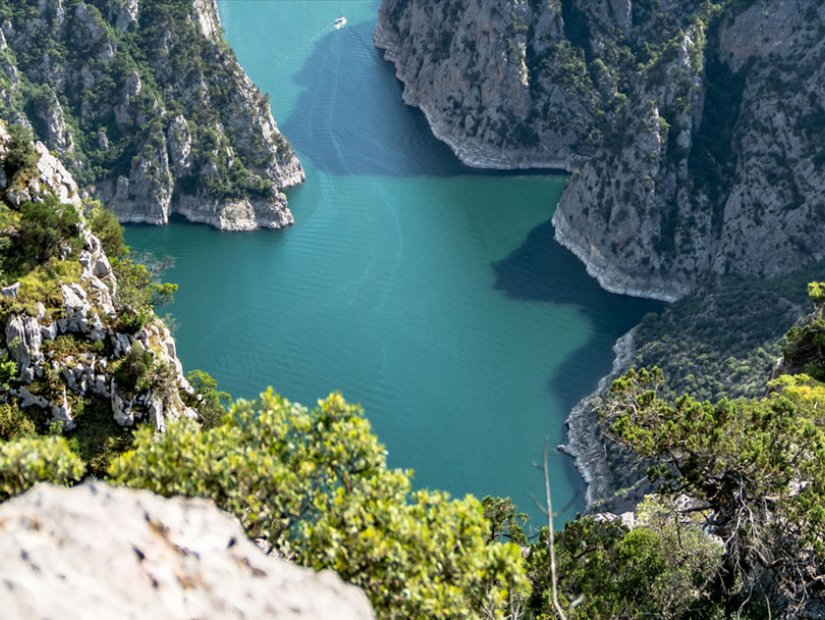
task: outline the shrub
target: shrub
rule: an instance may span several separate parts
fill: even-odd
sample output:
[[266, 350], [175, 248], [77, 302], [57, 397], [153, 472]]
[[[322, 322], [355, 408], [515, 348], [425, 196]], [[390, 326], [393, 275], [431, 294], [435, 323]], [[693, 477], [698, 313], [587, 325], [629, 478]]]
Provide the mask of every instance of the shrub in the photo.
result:
[[116, 362], [114, 372], [114, 378], [118, 387], [128, 393], [134, 393], [147, 390], [151, 383], [153, 364], [153, 354], [144, 348], [137, 340], [124, 358]]
[[36, 428], [34, 424], [20, 409], [16, 404], [10, 404], [4, 403], [0, 405], [0, 440], [6, 441], [14, 439], [20, 436], [35, 434]]
[[39, 159], [33, 143], [33, 135], [29, 129], [21, 125], [12, 125], [8, 127], [11, 138], [4, 165], [6, 174], [9, 179], [13, 180], [18, 173], [32, 171], [36, 166]]
[[80, 480], [85, 473], [85, 464], [70, 448], [65, 438], [56, 436], [26, 436], [0, 444], [0, 497], [4, 498], [21, 493], [39, 482], [49, 482], [61, 485], [69, 485]]
[[381, 617], [476, 618], [489, 611], [490, 617], [499, 617], [512, 601], [527, 594], [520, 550], [515, 544], [492, 542], [481, 504], [472, 497], [453, 501], [444, 493], [411, 492], [410, 472], [387, 469], [385, 452], [359, 408], [348, 404], [335, 393], [310, 410], [287, 401], [269, 390], [256, 402], [238, 401], [222, 425], [204, 431], [190, 419], [171, 423], [164, 434], [155, 434], [150, 427], [137, 430], [134, 450], [115, 460], [109, 473], [116, 482], [166, 495], [207, 496], [240, 519], [250, 537], [262, 539], [280, 553], [318, 570], [332, 568], [348, 581], [364, 588]]

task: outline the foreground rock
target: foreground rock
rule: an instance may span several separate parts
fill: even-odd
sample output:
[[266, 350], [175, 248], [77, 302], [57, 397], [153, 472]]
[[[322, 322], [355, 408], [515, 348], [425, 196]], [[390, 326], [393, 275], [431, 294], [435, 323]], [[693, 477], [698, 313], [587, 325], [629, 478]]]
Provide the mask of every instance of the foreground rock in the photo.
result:
[[373, 617], [366, 595], [331, 573], [319, 574], [266, 555], [246, 538], [239, 523], [203, 499], [163, 499], [147, 492], [112, 488], [97, 482], [68, 489], [43, 484], [0, 506], [0, 551], [5, 559], [0, 567], [0, 606], [4, 617], [37, 619], [56, 618], [248, 618], [367, 620]]

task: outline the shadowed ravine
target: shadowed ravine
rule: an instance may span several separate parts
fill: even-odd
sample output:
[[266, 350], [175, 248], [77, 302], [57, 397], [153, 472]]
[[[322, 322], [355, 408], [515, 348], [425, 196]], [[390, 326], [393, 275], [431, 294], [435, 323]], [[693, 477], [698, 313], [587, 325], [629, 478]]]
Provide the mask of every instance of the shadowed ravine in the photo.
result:
[[[271, 96], [274, 113], [307, 169], [308, 183], [288, 194], [297, 225], [286, 231], [231, 234], [179, 223], [166, 228], [130, 227], [126, 237], [138, 250], [174, 256], [175, 266], [166, 276], [181, 285], [170, 311], [178, 323], [179, 354], [187, 368], [204, 368], [235, 396], [251, 397], [270, 383], [290, 399], [310, 403], [335, 388], [363, 406], [388, 451], [391, 465], [416, 469], [416, 484], [464, 493], [510, 495], [529, 513], [538, 515], [530, 496], [541, 496], [542, 478], [531, 465], [540, 458], [545, 435], [554, 445], [563, 441], [565, 413], [610, 367], [612, 342], [656, 305], [606, 294], [587, 275], [578, 261], [553, 241], [549, 221], [566, 179], [558, 175], [489, 174], [465, 169], [430, 133], [421, 114], [401, 102], [401, 87], [370, 41], [377, 6], [375, 2], [220, 1], [227, 38], [252, 79]], [[552, 465], [556, 506], [567, 506], [561, 521], [581, 510], [581, 484], [566, 456], [554, 455]], [[330, 24], [342, 13], [350, 24], [337, 32]]]

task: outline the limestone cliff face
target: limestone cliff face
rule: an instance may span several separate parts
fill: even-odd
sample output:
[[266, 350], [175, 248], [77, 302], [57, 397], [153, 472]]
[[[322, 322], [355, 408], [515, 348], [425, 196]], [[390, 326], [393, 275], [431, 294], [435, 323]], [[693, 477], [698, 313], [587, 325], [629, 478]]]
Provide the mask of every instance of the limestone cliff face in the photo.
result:
[[165, 224], [173, 213], [226, 230], [247, 230], [259, 227], [278, 228], [293, 223], [283, 190], [304, 180], [302, 167], [278, 129], [265, 98], [245, 74], [223, 39], [215, 0], [177, 0], [171, 3], [135, 0], [22, 0], [0, 12], [0, 115], [12, 122], [30, 123], [41, 140], [64, 160], [79, 182], [82, 193], [102, 199], [123, 221]]
[[395, 63], [398, 77], [405, 83], [404, 98], [406, 103], [420, 107], [426, 115], [436, 136], [448, 143], [462, 160], [471, 166], [497, 168], [569, 167], [595, 146], [591, 136], [597, 121], [592, 84], [562, 84], [553, 61], [564, 57], [572, 62], [576, 61], [564, 40], [559, 0], [549, 0], [541, 3], [449, 0], [408, 3], [400, 0], [383, 1], [374, 38], [376, 45], [386, 51], [386, 58]]
[[405, 84], [405, 101], [423, 108], [434, 130], [468, 164], [493, 167], [556, 166], [574, 172], [554, 216], [557, 239], [580, 257], [605, 288], [613, 291], [670, 300], [683, 296], [708, 279], [729, 273], [760, 276], [780, 275], [825, 256], [825, 226], [821, 225], [825, 188], [820, 144], [825, 134], [825, 93], [821, 62], [825, 53], [825, 6], [801, 0], [699, 3], [664, 1], [658, 7], [636, 0], [526, 0], [451, 2], [384, 0], [375, 37]]
[[89, 483], [70, 489], [42, 484], [0, 506], [4, 535], [0, 539], [0, 548], [6, 558], [0, 570], [4, 586], [0, 594], [0, 604], [6, 617], [37, 619], [54, 618], [211, 618], [304, 620], [371, 620], [374, 616], [365, 594], [330, 572], [318, 573], [266, 555], [247, 539], [239, 523], [206, 500], [157, 497], [148, 492], [114, 488], [100, 483]]
[[[51, 197], [80, 213], [80, 220], [71, 233], [76, 239], [76, 252], [66, 243], [61, 255], [0, 289], [0, 355], [16, 363], [16, 375], [5, 385], [0, 386], [0, 400], [18, 402], [24, 409], [40, 411], [47, 421], [61, 423], [66, 431], [78, 425], [77, 414], [92, 403], [100, 404], [120, 426], [131, 426], [138, 421], [150, 421], [160, 431], [168, 418], [199, 415], [191, 406], [193, 390], [184, 377], [172, 334], [154, 314], [138, 323], [133, 320], [134, 311], [119, 299], [117, 277], [98, 237], [92, 234], [84, 218], [77, 185], [69, 172], [40, 142], [36, 146], [37, 162], [33, 174], [21, 173], [10, 179], [6, 173], [13, 140], [0, 121], [0, 209], [5, 226], [3, 234], [8, 240], [21, 234], [15, 227], [15, 215], [28, 204], [45, 204]], [[130, 383], [121, 378], [133, 376], [136, 363], [149, 368], [142, 381]]]

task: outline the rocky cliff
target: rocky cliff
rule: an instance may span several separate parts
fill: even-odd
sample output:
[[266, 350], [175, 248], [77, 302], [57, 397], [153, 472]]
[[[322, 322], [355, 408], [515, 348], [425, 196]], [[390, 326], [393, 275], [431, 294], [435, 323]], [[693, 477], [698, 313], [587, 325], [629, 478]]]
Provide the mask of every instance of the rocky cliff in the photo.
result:
[[[63, 431], [70, 432], [101, 412], [104, 420], [131, 427], [136, 421], [149, 421], [162, 431], [167, 417], [198, 416], [192, 407], [193, 391], [184, 377], [170, 332], [148, 307], [137, 306], [134, 284], [119, 286], [113, 265], [84, 216], [76, 183], [60, 162], [51, 155], [42, 143], [28, 145], [20, 135], [12, 136], [0, 122], [0, 218], [3, 228], [0, 262], [0, 359], [13, 363], [13, 372], [0, 383], [0, 401], [15, 403], [44, 430], [50, 423], [60, 423]], [[106, 424], [97, 420], [89, 425]]]
[[259, 227], [277, 228], [293, 223], [283, 190], [304, 180], [303, 169], [273, 119], [267, 97], [263, 97], [243, 71], [223, 39], [215, 0], [175, 0], [167, 3], [138, 0], [25, 0], [0, 3], [0, 118], [30, 124], [48, 148], [59, 155], [77, 179], [83, 193], [103, 200], [123, 221], [165, 224], [173, 213], [226, 230], [247, 230]]
[[364, 593], [330, 573], [316, 573], [264, 554], [245, 535], [239, 523], [203, 499], [164, 499], [147, 492], [112, 488], [96, 482], [69, 489], [42, 484], [0, 506], [3, 534], [0, 538], [0, 548], [4, 558], [0, 573], [4, 586], [0, 592], [0, 602], [5, 616], [30, 619], [61, 618], [248, 618], [369, 620], [374, 617]]
[[820, 225], [825, 195], [821, 142], [825, 134], [825, 93], [822, 71], [825, 48], [825, 6], [803, 0], [662, 1], [630, 0], [522, 0], [420, 1], [384, 0], [375, 37], [405, 84], [404, 100], [423, 109], [434, 131], [470, 165], [506, 168], [553, 166], [573, 171], [555, 214], [556, 238], [575, 253], [607, 290], [673, 301], [720, 275], [776, 276], [825, 257], [825, 227]]

